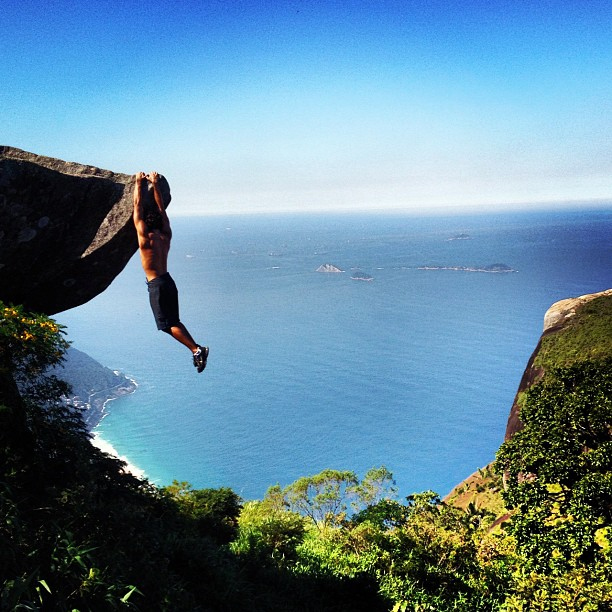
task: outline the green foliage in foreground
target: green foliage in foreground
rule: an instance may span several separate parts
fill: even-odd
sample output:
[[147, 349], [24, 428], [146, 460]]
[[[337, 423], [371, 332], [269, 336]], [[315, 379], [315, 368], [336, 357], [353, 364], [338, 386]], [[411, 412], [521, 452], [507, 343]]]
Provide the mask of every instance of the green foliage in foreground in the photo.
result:
[[[92, 447], [79, 414], [66, 407], [60, 397], [66, 385], [44, 375], [45, 366], [60, 362], [65, 345], [62, 332], [52, 320], [0, 305], [0, 610], [94, 611], [119, 610], [296, 612], [505, 611], [548, 611], [609, 610], [612, 605], [612, 361], [585, 362], [559, 371], [526, 393], [522, 416], [526, 428], [499, 449], [496, 468], [508, 481], [504, 499], [510, 511], [503, 519], [473, 502], [463, 509], [444, 503], [431, 491], [398, 501], [392, 475], [384, 466], [370, 470], [361, 480], [354, 472], [329, 469], [287, 485], [271, 487], [263, 500], [245, 502], [228, 488], [196, 490], [182, 481], [160, 489], [123, 471], [124, 464]], [[495, 496], [499, 483], [492, 481], [487, 496]]]
[[506, 474], [507, 486], [505, 497], [508, 507], [515, 509], [509, 531], [516, 538], [517, 551], [525, 561], [515, 575], [516, 594], [510, 600], [515, 606], [508, 608], [520, 610], [523, 600], [531, 601], [532, 610], [610, 610], [612, 603], [612, 359], [602, 361], [581, 363], [568, 368], [551, 371], [545, 382], [529, 390], [521, 414], [525, 427], [501, 447], [497, 457], [497, 469]]

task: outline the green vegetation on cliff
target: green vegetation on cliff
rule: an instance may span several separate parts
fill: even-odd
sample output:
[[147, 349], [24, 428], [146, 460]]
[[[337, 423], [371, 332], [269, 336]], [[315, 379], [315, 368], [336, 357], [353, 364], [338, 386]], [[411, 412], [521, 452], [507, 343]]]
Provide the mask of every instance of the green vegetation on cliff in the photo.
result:
[[521, 414], [524, 428], [503, 444], [497, 455], [496, 469], [506, 477], [505, 501], [513, 516], [506, 529], [516, 542], [516, 552], [522, 560], [521, 566], [514, 571], [513, 580], [514, 593], [510, 595], [511, 609], [523, 609], [525, 600], [530, 602], [530, 610], [609, 610], [612, 602], [612, 358], [596, 362], [580, 362], [568, 368], [552, 370], [545, 380], [527, 391]]
[[598, 360], [607, 358], [612, 355], [612, 295], [603, 295], [586, 303], [580, 307], [579, 314], [568, 319], [562, 328], [544, 336], [539, 350], [534, 362], [534, 366], [546, 369], [571, 366], [577, 362], [588, 360]]
[[598, 352], [579, 352], [569, 367], [555, 368], [547, 364], [545, 378], [525, 393], [521, 414], [525, 428], [502, 445], [495, 464], [472, 476], [446, 503], [430, 490], [397, 501], [393, 477], [384, 466], [372, 469], [361, 479], [353, 472], [328, 469], [285, 486], [273, 485], [262, 500], [244, 501], [228, 488], [196, 490], [183, 481], [161, 489], [124, 471], [124, 464], [93, 447], [79, 413], [60, 400], [67, 386], [44, 372], [61, 361], [67, 345], [62, 331], [51, 319], [0, 304], [0, 610], [104, 611], [129, 609], [150, 611], [350, 612], [451, 611], [594, 611], [612, 608], [612, 367], [609, 305], [592, 303], [585, 323], [571, 321], [582, 340], [564, 338], [559, 354], [570, 355], [569, 345], [585, 347], [591, 337]]

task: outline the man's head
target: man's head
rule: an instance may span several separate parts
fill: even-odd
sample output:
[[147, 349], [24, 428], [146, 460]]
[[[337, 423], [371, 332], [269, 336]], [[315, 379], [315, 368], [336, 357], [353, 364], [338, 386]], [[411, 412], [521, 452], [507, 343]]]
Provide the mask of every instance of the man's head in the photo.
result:
[[144, 219], [147, 229], [147, 231], [151, 232], [157, 230], [163, 230], [163, 220], [161, 214], [156, 210], [149, 209], [145, 213]]

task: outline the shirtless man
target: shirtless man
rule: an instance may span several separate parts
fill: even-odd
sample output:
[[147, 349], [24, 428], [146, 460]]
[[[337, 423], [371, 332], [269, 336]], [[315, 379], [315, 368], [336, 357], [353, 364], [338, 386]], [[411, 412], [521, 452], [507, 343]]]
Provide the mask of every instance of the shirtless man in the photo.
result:
[[[209, 351], [208, 347], [202, 347], [196, 343], [179, 318], [178, 293], [175, 283], [167, 270], [167, 261], [172, 235], [170, 224], [164, 205], [158, 182], [160, 177], [156, 171], [148, 175], [142, 172], [135, 174], [134, 204], [133, 219], [137, 231], [140, 256], [146, 278], [151, 306], [158, 329], [167, 333], [191, 350], [193, 357], [193, 363], [199, 374], [205, 369]], [[148, 189], [147, 181], [152, 183], [156, 207], [152, 210], [144, 210], [142, 194], [142, 188]]]

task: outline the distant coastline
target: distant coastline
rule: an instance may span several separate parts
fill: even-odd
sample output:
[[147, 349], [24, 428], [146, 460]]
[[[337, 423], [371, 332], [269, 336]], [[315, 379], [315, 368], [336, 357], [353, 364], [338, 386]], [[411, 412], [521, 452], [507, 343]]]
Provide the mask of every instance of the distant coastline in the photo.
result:
[[129, 461], [125, 456], [121, 456], [109, 442], [103, 439], [95, 429], [106, 415], [108, 403], [135, 392], [138, 387], [137, 382], [121, 373], [110, 369], [102, 365], [88, 355], [70, 346], [66, 354], [64, 363], [50, 372], [70, 385], [72, 391], [71, 395], [65, 398], [66, 404], [79, 411], [86, 426], [91, 435], [91, 443], [102, 451], [123, 461], [126, 465], [125, 470], [137, 477], [142, 478], [146, 477], [145, 472]]
[[125, 377], [118, 372], [115, 372], [116, 377], [123, 379], [117, 385], [104, 389], [98, 390], [90, 394], [87, 400], [79, 400], [79, 398], [70, 398], [73, 403], [76, 399], [84, 411], [83, 416], [85, 423], [90, 431], [97, 426], [106, 415], [106, 408], [109, 403], [124, 396], [135, 392], [138, 386], [135, 380]]
[[53, 369], [51, 373], [68, 383], [71, 388], [71, 394], [66, 399], [67, 404], [79, 410], [89, 431], [93, 430], [105, 416], [105, 411], [108, 405], [112, 401], [134, 392], [138, 386], [136, 381], [117, 371], [112, 370], [102, 365], [88, 355], [70, 346], [65, 356], [65, 360], [62, 365]]

